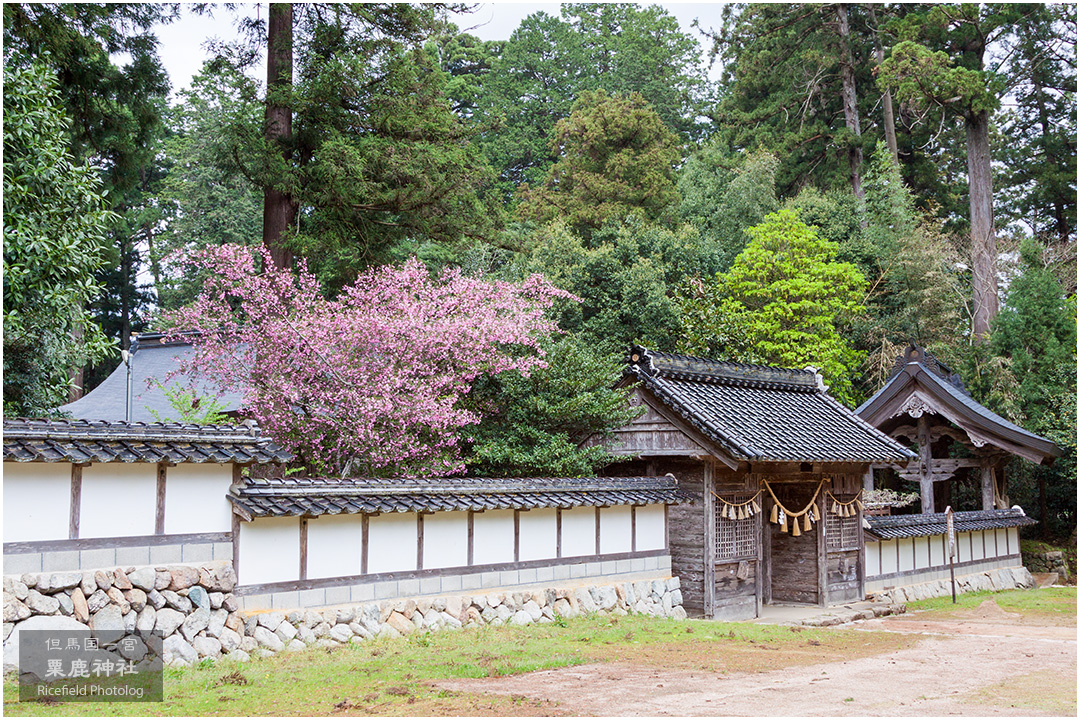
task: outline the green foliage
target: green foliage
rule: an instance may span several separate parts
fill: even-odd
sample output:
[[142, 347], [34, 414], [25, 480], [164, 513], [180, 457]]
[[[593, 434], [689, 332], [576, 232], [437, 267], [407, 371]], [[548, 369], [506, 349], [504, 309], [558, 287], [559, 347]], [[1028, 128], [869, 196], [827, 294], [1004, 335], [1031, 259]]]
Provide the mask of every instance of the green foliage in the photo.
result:
[[191, 424], [223, 424], [231, 422], [231, 418], [226, 414], [227, 408], [214, 397], [199, 397], [193, 388], [185, 388], [177, 384], [167, 387], [156, 381], [157, 387], [162, 390], [172, 409], [172, 413], [163, 416], [153, 409], [146, 408], [157, 422], [167, 423], [171, 422]]
[[704, 132], [699, 122], [714, 93], [700, 61], [700, 48], [696, 38], [682, 31], [677, 20], [659, 6], [642, 7], [627, 3], [563, 4], [560, 18], [539, 11], [525, 18], [507, 42], [489, 43], [491, 71], [483, 74], [478, 104], [480, 112], [503, 121], [499, 128], [483, 135], [481, 145], [498, 174], [497, 190], [502, 198], [510, 199], [521, 183], [540, 184], [557, 157], [549, 150], [556, 123], [569, 116], [573, 104], [584, 92], [602, 89], [615, 96], [637, 92], [653, 107], [667, 128], [687, 139], [699, 139]]
[[101, 185], [92, 167], [74, 161], [68, 148], [68, 121], [61, 108], [55, 73], [42, 62], [29, 63], [20, 58], [5, 58], [4, 79], [4, 413], [10, 415], [41, 415], [67, 401], [71, 368], [104, 356], [109, 344], [87, 311], [87, 305], [101, 290], [92, 277], [104, 260], [106, 229], [113, 215], [105, 209]]
[[814, 229], [801, 222], [794, 210], [785, 209], [766, 217], [763, 223], [748, 230], [752, 239], [727, 272], [717, 274], [715, 284], [692, 283], [680, 309], [684, 330], [682, 350], [711, 357], [799, 368], [810, 365], [819, 369], [835, 397], [850, 404], [854, 401], [852, 377], [862, 357], [840, 330], [863, 312], [862, 301], [866, 280], [855, 266], [837, 261], [838, 244], [822, 239]]
[[627, 403], [628, 391], [612, 389], [623, 366], [615, 357], [598, 352], [594, 345], [582, 336], [565, 335], [546, 347], [548, 367], [532, 371], [528, 378], [514, 371], [483, 379], [474, 385], [468, 401], [486, 413], [482, 422], [471, 431], [473, 441], [466, 458], [469, 475], [484, 477], [533, 476], [578, 477], [595, 475], [599, 468], [612, 460], [604, 448], [598, 445], [579, 447], [579, 443], [594, 435], [603, 436], [631, 421], [639, 412]]
[[149, 258], [160, 310], [175, 309], [193, 300], [202, 288], [202, 276], [181, 268], [170, 256], [174, 253], [187, 253], [211, 246], [226, 244], [253, 245], [262, 241], [262, 193], [239, 173], [221, 140], [230, 123], [246, 117], [245, 124], [255, 125], [261, 121], [264, 109], [255, 101], [255, 83], [241, 75], [232, 74], [223, 64], [209, 61], [193, 79], [190, 88], [179, 93], [180, 100], [168, 115], [170, 135], [163, 144], [162, 153], [168, 172], [157, 195], [162, 212], [162, 230], [153, 243]]
[[518, 188], [521, 201], [517, 212], [520, 217], [542, 223], [561, 218], [577, 229], [597, 229], [608, 219], [637, 215], [653, 221], [665, 217], [670, 206], [678, 200], [674, 169], [680, 158], [678, 140], [640, 94], [634, 93], [626, 97], [612, 96], [600, 91], [583, 93], [575, 103], [569, 117], [558, 122], [551, 143], [552, 150], [559, 158], [549, 171], [543, 184], [532, 189], [527, 183]]
[[561, 222], [539, 229], [531, 239], [534, 248], [524, 263], [524, 271], [541, 273], [557, 286], [581, 298], [582, 302], [559, 301], [552, 309], [561, 329], [586, 337], [596, 347], [619, 357], [632, 342], [654, 347], [670, 347], [679, 330], [678, 311], [670, 292], [689, 276], [715, 273], [716, 263], [694, 228], [685, 226], [673, 231], [635, 219], [623, 222], [610, 221], [587, 242]]
[[781, 163], [773, 153], [758, 151], [737, 155], [729, 154], [722, 145], [714, 140], [703, 145], [689, 157], [680, 172], [677, 187], [682, 199], [678, 209], [679, 219], [692, 224], [700, 230], [703, 240], [714, 248], [720, 268], [725, 270], [749, 241], [746, 229], [761, 222], [766, 215], [779, 209], [775, 188], [776, 174]]

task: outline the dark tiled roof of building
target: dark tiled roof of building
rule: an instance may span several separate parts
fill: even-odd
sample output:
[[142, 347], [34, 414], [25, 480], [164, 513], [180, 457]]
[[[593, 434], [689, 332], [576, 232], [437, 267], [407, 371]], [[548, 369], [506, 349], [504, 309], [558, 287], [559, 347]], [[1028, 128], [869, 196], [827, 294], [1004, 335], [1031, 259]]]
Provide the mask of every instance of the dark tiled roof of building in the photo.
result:
[[749, 461], [795, 462], [907, 462], [916, 456], [841, 405], [826, 393], [815, 372], [723, 362], [646, 350], [640, 347], [633, 347], [626, 373], [735, 459]]
[[[890, 539], [939, 535], [947, 532], [945, 513], [890, 516], [866, 516], [869, 526], [868, 533], [880, 539]], [[1027, 517], [1021, 509], [1013, 508], [1005, 510], [975, 511], [960, 511], [954, 513], [954, 528], [956, 532], [1018, 527], [1036, 524], [1037, 520]]]
[[659, 477], [599, 478], [534, 478], [490, 479], [470, 478], [406, 479], [250, 479], [230, 493], [229, 499], [242, 514], [251, 517], [335, 515], [339, 514], [552, 508], [570, 508], [582, 506], [673, 504], [683, 500], [673, 476]]
[[[179, 375], [166, 382], [170, 374], [178, 370], [182, 361], [192, 359], [195, 347], [185, 340], [168, 340], [165, 335], [158, 333], [145, 333], [138, 336], [132, 345], [131, 422], [155, 422], [159, 417], [165, 419], [176, 414], [159, 383], [171, 388], [179, 386], [192, 389], [199, 398], [212, 397], [228, 412], [237, 411], [242, 399], [238, 393], [221, 390], [207, 381]], [[79, 399], [58, 408], [60, 412], [77, 419], [119, 421], [127, 420], [127, 368], [122, 362], [101, 384]]]
[[1034, 460], [1048, 463], [1063, 453], [1052, 441], [1025, 430], [978, 403], [964, 389], [961, 383], [941, 371], [940, 364], [935, 361], [927, 365], [921, 348], [909, 347], [905, 357], [911, 359], [876, 393], [855, 411], [870, 422], [879, 424], [890, 418], [880, 416], [887, 405], [891, 407], [920, 390], [934, 398], [939, 408], [948, 414], [947, 419], [962, 426], [967, 425], [990, 437], [992, 443], [995, 436], [1031, 452]]
[[236, 425], [198, 425], [171, 423], [135, 423], [79, 420], [16, 419], [4, 421], [4, 461], [93, 463], [118, 462], [228, 463], [266, 463], [287, 461], [291, 455], [260, 434], [258, 427], [252, 424]]

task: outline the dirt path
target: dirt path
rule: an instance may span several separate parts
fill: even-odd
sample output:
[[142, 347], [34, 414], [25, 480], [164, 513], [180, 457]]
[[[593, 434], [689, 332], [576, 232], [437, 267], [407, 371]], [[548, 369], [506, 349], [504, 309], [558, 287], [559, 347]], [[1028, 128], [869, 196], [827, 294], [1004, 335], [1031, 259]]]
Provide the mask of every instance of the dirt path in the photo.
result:
[[557, 703], [558, 710], [578, 715], [625, 716], [810, 716], [1076, 715], [1077, 628], [1020, 625], [998, 608], [954, 620], [920, 621], [916, 615], [854, 623], [853, 628], [925, 635], [914, 647], [868, 658], [795, 667], [759, 673], [720, 674], [652, 667], [637, 663], [602, 663], [492, 679], [442, 681], [438, 687], [459, 691], [515, 695]]

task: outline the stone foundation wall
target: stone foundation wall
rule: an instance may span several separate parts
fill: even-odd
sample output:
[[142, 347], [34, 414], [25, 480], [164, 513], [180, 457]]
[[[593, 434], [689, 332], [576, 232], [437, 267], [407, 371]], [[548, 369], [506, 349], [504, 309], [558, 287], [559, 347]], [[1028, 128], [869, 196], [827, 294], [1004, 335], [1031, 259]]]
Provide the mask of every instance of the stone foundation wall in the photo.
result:
[[88, 629], [93, 632], [161, 638], [165, 664], [185, 666], [206, 658], [228, 657], [239, 660], [281, 652], [360, 641], [377, 636], [395, 636], [480, 625], [551, 623], [557, 617], [570, 618], [595, 612], [619, 615], [638, 613], [684, 619], [679, 579], [667, 577], [608, 584], [487, 590], [479, 594], [393, 599], [320, 609], [244, 613], [234, 592], [236, 581], [231, 562], [219, 562], [200, 566], [127, 567], [89, 572], [62, 572], [3, 577], [4, 624], [4, 672], [17, 670], [19, 630]]
[[1062, 580], [1068, 581], [1070, 577], [1070, 570], [1066, 561], [1064, 551], [1050, 551], [1041, 553], [1022, 553], [1023, 563], [1030, 572], [1047, 573], [1057, 573]]
[[[1035, 583], [1029, 571], [1022, 567], [1012, 567], [955, 576], [957, 593], [981, 591], [995, 591], [1035, 587]], [[895, 587], [872, 594], [872, 599], [883, 602], [902, 603], [951, 595], [952, 589], [950, 578], [946, 578], [918, 584]]]

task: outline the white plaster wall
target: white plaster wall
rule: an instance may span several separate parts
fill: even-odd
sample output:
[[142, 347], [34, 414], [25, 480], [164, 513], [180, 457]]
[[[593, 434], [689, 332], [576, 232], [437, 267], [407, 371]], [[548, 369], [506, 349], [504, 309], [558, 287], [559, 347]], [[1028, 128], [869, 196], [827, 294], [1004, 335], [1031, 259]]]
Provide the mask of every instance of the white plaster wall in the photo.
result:
[[596, 513], [595, 508], [590, 506], [562, 510], [562, 557], [592, 556], [596, 554]]
[[232, 480], [232, 464], [200, 463], [183, 463], [166, 469], [165, 533], [171, 534], [231, 532], [231, 505], [225, 497]]
[[80, 519], [80, 537], [90, 538], [151, 535], [155, 534], [157, 478], [156, 464], [148, 463], [96, 463], [83, 468]]
[[995, 530], [996, 538], [996, 556], [1003, 556], [1007, 555], [1008, 539], [1008, 532], [1006, 528], [999, 528]]
[[916, 537], [914, 540], [914, 563], [915, 569], [924, 569], [929, 567], [929, 553], [930, 537]]
[[519, 557], [521, 561], [555, 558], [557, 554], [557, 534], [556, 511], [553, 507], [523, 511], [519, 513], [520, 533]]
[[881, 551], [881, 574], [885, 575], [897, 572], [897, 540], [894, 539], [890, 540], [884, 540], [880, 543]]
[[315, 578], [354, 576], [360, 574], [363, 543], [361, 515], [343, 514], [322, 516], [308, 520], [307, 559], [307, 578]]
[[956, 533], [956, 541], [958, 549], [958, 553], [957, 562], [966, 562], [972, 559], [971, 546], [971, 533]]
[[946, 564], [947, 541], [943, 535], [935, 535], [930, 538], [931, 564], [934, 567], [939, 567]]
[[1006, 528], [1009, 546], [1008, 550], [1009, 554], [1020, 554], [1020, 549], [1018, 537], [1018, 528]]
[[418, 535], [417, 517], [415, 513], [389, 513], [369, 518], [368, 573], [375, 573], [417, 570]]
[[3, 464], [3, 542], [16, 542], [69, 539], [70, 507], [72, 466], [68, 463], [20, 463], [11, 461]]
[[636, 530], [636, 550], [643, 551], [666, 549], [665, 509], [663, 505], [650, 505], [636, 508], [635, 514]]
[[867, 541], [865, 544], [865, 564], [867, 577], [874, 577], [881, 574], [880, 563], [880, 543], [873, 541]]
[[600, 508], [600, 554], [623, 553], [632, 551], [632, 536], [631, 507], [627, 505]]
[[971, 533], [972, 547], [972, 560], [978, 560], [986, 558], [985, 547], [985, 537], [983, 531], [976, 531]]
[[298, 580], [300, 552], [299, 533], [299, 517], [262, 518], [240, 524], [238, 584], [247, 585]]
[[514, 510], [488, 510], [483, 512], [474, 513], [473, 520], [474, 541], [473, 563], [479, 565], [514, 562]]
[[468, 513], [460, 510], [455, 512], [438, 512], [424, 516], [424, 532], [423, 569], [467, 566], [468, 561]]
[[899, 545], [899, 572], [909, 571], [914, 569], [914, 538], [902, 538], [897, 541]]

